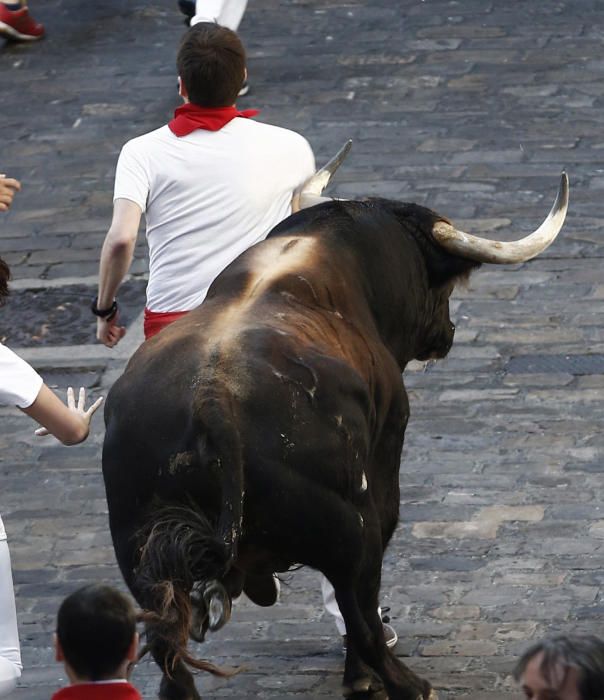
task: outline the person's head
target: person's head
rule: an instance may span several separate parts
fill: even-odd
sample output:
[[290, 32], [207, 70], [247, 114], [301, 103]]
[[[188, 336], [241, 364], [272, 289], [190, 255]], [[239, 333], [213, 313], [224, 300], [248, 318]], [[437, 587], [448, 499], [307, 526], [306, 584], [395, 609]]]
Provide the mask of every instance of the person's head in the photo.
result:
[[8, 282], [10, 278], [10, 271], [8, 266], [6, 262], [0, 257], [0, 307], [4, 304], [7, 297], [9, 293], [8, 286]]
[[129, 665], [136, 660], [138, 641], [136, 630], [136, 612], [130, 599], [109, 585], [94, 584], [83, 587], [70, 595], [63, 601], [58, 611], [56, 635], [56, 660], [64, 663], [71, 682], [93, 681], [126, 678]]
[[521, 657], [514, 671], [514, 677], [521, 685], [526, 698], [534, 700], [604, 700], [604, 642], [595, 636], [557, 636], [540, 642], [529, 648]]
[[237, 34], [231, 30], [218, 24], [201, 22], [191, 27], [184, 36], [177, 55], [177, 65], [180, 81], [180, 94], [193, 104], [204, 107], [221, 107], [232, 106], [235, 102], [239, 91], [246, 77], [246, 59], [245, 50]]

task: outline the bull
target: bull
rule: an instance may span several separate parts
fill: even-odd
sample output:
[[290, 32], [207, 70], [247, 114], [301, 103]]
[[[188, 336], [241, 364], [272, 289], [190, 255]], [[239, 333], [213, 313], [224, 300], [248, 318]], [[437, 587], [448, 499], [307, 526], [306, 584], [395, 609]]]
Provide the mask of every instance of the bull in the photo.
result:
[[[266, 239], [240, 256], [213, 283], [203, 304], [141, 346], [109, 393], [105, 411], [106, 429], [103, 464], [111, 532], [119, 567], [135, 598], [146, 612], [148, 648], [163, 671], [159, 696], [165, 700], [199, 700], [190, 667], [224, 675], [229, 672], [190, 654], [187, 639], [200, 640], [229, 621], [232, 600], [244, 591], [256, 604], [269, 605], [276, 601], [275, 572], [284, 572], [299, 563], [320, 570], [332, 583], [348, 634], [343, 694], [367, 693], [382, 686], [391, 700], [427, 700], [436, 696], [429, 682], [416, 675], [387, 648], [377, 610], [383, 553], [397, 525], [399, 513], [399, 466], [410, 406], [401, 374], [410, 361], [445, 357], [451, 348], [455, 330], [449, 316], [449, 294], [482, 263], [520, 262], [535, 256], [552, 242], [562, 226], [568, 205], [568, 182], [563, 173], [556, 201], [545, 222], [533, 233], [516, 242], [489, 241], [458, 230], [447, 219], [422, 206], [377, 198], [358, 201], [327, 201], [299, 211], [277, 226]], [[312, 205], [330, 177], [330, 169], [321, 171], [300, 197]]]

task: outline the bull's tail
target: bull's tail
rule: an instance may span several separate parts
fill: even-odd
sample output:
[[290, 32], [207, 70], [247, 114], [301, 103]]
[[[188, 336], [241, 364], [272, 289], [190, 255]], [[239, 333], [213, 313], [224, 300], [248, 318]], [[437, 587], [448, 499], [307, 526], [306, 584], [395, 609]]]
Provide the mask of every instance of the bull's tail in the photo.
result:
[[[197, 449], [201, 463], [206, 465], [213, 472], [220, 487], [221, 497], [221, 506], [217, 524], [218, 533], [226, 547], [231, 561], [235, 560], [242, 527], [244, 486], [243, 461], [240, 436], [236, 426], [235, 413], [230, 392], [227, 388], [228, 382], [214, 381], [211, 387], [205, 387], [194, 407], [195, 419], [199, 427]], [[227, 372], [218, 364], [215, 368], [215, 374], [219, 376]]]
[[219, 382], [214, 382], [214, 388], [205, 388], [193, 409], [193, 419], [197, 426], [197, 450], [201, 469], [220, 490], [220, 507], [209, 518], [194, 506], [165, 506], [152, 514], [146, 532], [141, 533], [140, 561], [136, 574], [136, 584], [153, 619], [148, 618], [148, 627], [154, 640], [150, 640], [153, 649], [164, 648], [160, 655], [167, 673], [179, 661], [198, 669], [222, 676], [232, 675], [233, 671], [225, 671], [208, 662], [193, 658], [186, 649], [189, 636], [201, 642], [207, 629], [217, 630], [230, 618], [230, 599], [223, 582], [236, 556], [241, 530], [243, 507], [243, 464], [239, 436], [233, 416], [230, 394]]
[[163, 671], [170, 676], [180, 661], [194, 668], [220, 676], [229, 676], [236, 672], [220, 668], [205, 660], [195, 658], [186, 650], [194, 616], [194, 590], [200, 591], [201, 601], [210, 617], [209, 627], [217, 629], [227, 620], [230, 613], [230, 601], [220, 581], [230, 566], [230, 551], [207, 518], [196, 509], [186, 506], [165, 506], [153, 513], [152, 522], [138, 533], [141, 542], [139, 563], [134, 573], [134, 586], [145, 609], [142, 618], [147, 623], [148, 643]]

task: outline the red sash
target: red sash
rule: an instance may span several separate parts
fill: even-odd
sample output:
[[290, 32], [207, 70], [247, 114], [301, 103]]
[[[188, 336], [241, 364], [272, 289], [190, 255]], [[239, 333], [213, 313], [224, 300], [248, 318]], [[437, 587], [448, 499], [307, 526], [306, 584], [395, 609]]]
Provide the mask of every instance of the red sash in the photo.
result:
[[145, 339], [147, 340], [157, 334], [166, 326], [188, 313], [188, 311], [164, 312], [154, 312], [146, 308], [144, 309], [144, 331]]
[[239, 111], [235, 106], [214, 108], [202, 107], [189, 103], [183, 105], [175, 110], [174, 117], [168, 124], [171, 131], [178, 137], [185, 136], [198, 129], [202, 129], [212, 131], [217, 131], [237, 117], [249, 118], [259, 114], [258, 110], [249, 110]]

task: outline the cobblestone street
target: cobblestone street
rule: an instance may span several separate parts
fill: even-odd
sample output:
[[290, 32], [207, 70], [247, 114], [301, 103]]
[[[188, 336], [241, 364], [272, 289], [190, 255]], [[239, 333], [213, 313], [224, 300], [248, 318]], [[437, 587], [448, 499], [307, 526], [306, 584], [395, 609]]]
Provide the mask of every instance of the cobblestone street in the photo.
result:
[[[376, 195], [421, 203], [450, 218], [462, 230], [510, 240], [537, 228], [553, 204], [562, 168], [570, 175], [570, 206], [566, 224], [556, 242], [538, 259], [519, 266], [485, 266], [453, 297], [452, 314], [458, 332], [449, 358], [427, 367], [415, 363], [404, 375], [412, 406], [401, 471], [401, 521], [385, 558], [381, 598], [400, 637], [396, 653], [436, 686], [440, 700], [510, 700], [521, 697], [510, 675], [516, 657], [530, 641], [552, 632], [602, 633], [604, 564], [604, 435], [604, 295], [602, 213], [604, 189], [604, 6], [596, 0], [485, 0], [251, 0], [240, 31], [248, 49], [251, 92], [238, 106], [262, 109], [259, 119], [303, 132], [321, 165], [350, 137], [355, 143], [329, 194], [348, 198]], [[48, 38], [35, 45], [0, 44], [0, 171], [22, 180], [23, 188], [9, 214], [0, 214], [0, 253], [13, 270], [13, 296], [0, 312], [0, 339], [33, 364], [63, 396], [67, 385], [87, 386], [92, 398], [107, 392], [142, 339], [146, 246], [142, 232], [123, 298], [129, 333], [115, 351], [96, 344], [89, 304], [94, 293], [101, 245], [110, 222], [113, 181], [118, 152], [125, 141], [166, 122], [177, 103], [175, 53], [184, 25], [175, 1], [115, 0], [90, 4], [71, 0], [32, 1], [32, 13], [47, 26]], [[103, 580], [123, 587], [111, 545], [101, 472], [102, 418], [98, 412], [89, 441], [73, 449], [34, 436], [34, 424], [15, 409], [0, 408], [0, 508], [11, 547], [24, 665], [16, 700], [47, 700], [65, 679], [51, 649], [55, 615], [62, 597], [84, 583]], [[263, 609], [241, 599], [230, 623], [197, 651], [215, 662], [247, 669], [230, 680], [197, 677], [203, 698], [289, 700], [339, 697], [344, 658], [334, 624], [323, 611], [318, 574], [306, 569], [286, 575], [279, 605]], [[147, 699], [156, 697], [160, 674], [150, 661], [142, 661], [132, 679]]]

